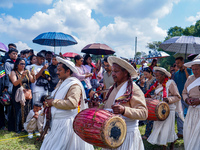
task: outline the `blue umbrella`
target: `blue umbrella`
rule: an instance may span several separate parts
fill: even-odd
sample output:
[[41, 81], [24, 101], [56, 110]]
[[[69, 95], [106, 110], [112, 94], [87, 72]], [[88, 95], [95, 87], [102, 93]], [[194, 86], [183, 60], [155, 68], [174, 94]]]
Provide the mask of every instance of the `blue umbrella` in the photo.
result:
[[33, 38], [33, 43], [36, 43], [41, 45], [54, 46], [54, 53], [55, 51], [55, 47], [58, 46], [67, 46], [77, 44], [77, 41], [70, 35], [59, 32], [45, 32], [47, 33], [43, 33], [39, 35], [34, 39]]

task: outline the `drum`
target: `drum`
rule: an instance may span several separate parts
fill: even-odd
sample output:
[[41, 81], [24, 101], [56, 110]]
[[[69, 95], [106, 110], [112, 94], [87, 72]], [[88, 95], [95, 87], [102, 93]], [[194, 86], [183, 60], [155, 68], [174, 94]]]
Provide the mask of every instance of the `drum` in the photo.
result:
[[169, 115], [170, 109], [167, 103], [166, 102], [162, 102], [158, 100], [149, 98], [146, 98], [146, 102], [148, 109], [148, 116], [147, 120], [162, 121], [166, 119], [167, 119], [167, 118]]
[[89, 108], [80, 112], [75, 118], [73, 124], [73, 128], [76, 134], [83, 140], [93, 145], [104, 148], [116, 148], [120, 146], [123, 142], [126, 136], [126, 130], [127, 132], [125, 120], [118, 115], [113, 114], [109, 111], [95, 108]]

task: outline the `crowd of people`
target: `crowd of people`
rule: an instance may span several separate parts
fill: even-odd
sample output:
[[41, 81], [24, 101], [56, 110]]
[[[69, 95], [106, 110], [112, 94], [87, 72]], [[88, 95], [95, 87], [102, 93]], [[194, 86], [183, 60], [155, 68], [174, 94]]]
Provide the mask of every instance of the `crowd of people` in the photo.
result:
[[[87, 98], [90, 107], [97, 107], [108, 110], [112, 110], [113, 113], [122, 115], [127, 125], [127, 134], [123, 144], [117, 150], [138, 149], [144, 149], [142, 138], [152, 144], [163, 145], [163, 149], [166, 149], [168, 143], [171, 143], [170, 149], [173, 149], [175, 141], [179, 138], [184, 138], [184, 145], [186, 150], [192, 149], [194, 150], [200, 148], [199, 136], [200, 128], [199, 120], [200, 112], [200, 60], [198, 55], [192, 62], [184, 63], [183, 57], [176, 57], [174, 65], [170, 67], [170, 72], [163, 68], [157, 66], [157, 59], [153, 59], [150, 66], [147, 65], [146, 60], [141, 60], [141, 67], [137, 68], [134, 62], [130, 62], [114, 56], [105, 57], [94, 63], [91, 56], [87, 54], [83, 56], [77, 55], [71, 60], [62, 56], [62, 54], [57, 55], [50, 51], [42, 50], [35, 55], [33, 50], [22, 50], [19, 55], [16, 45], [12, 43], [8, 45], [9, 51], [1, 58], [0, 73], [0, 82], [1, 86], [0, 93], [2, 99], [4, 95], [10, 96], [10, 106], [0, 102], [0, 128], [4, 130], [13, 131], [19, 133], [25, 130], [28, 132], [28, 138], [33, 138], [33, 132], [37, 137], [42, 133], [48, 118], [45, 118], [49, 110], [45, 108], [51, 108], [51, 127], [44, 139], [41, 149], [70, 149], [93, 149], [93, 146], [83, 141], [73, 130], [73, 120], [80, 110], [88, 108], [88, 104], [84, 102]], [[170, 110], [168, 118], [163, 121], [154, 121], [146, 120], [148, 115], [148, 107], [144, 98], [150, 98], [159, 100], [168, 103]], [[103, 105], [98, 103], [93, 103], [90, 99], [94, 96], [95, 92], [101, 90], [107, 91], [102, 94], [98, 95], [103, 101]], [[145, 134], [141, 136], [137, 126], [146, 124]], [[177, 122], [178, 133], [175, 132], [175, 118]]]

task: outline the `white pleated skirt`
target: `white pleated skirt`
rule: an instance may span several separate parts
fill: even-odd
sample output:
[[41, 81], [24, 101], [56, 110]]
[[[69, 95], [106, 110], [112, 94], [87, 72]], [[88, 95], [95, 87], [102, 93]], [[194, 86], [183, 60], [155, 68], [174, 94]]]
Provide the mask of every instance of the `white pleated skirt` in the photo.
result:
[[154, 121], [153, 127], [153, 131], [152, 132], [147, 140], [149, 143], [159, 145], [167, 145], [167, 143], [175, 142], [174, 141], [178, 138], [175, 132], [175, 112], [176, 106], [173, 104], [169, 104], [170, 111], [169, 115], [167, 119], [163, 121]]
[[73, 127], [73, 123], [74, 117], [70, 117], [72, 118], [64, 119], [53, 119], [52, 121], [52, 125], [51, 129], [45, 137], [41, 147], [40, 150], [94, 150], [94, 149], [93, 145], [89, 144], [84, 141], [74, 132]]
[[[123, 143], [120, 147], [113, 149], [111, 150], [144, 150], [143, 140], [142, 140], [140, 132], [138, 128], [138, 120], [133, 120], [123, 116], [121, 116], [125, 119], [127, 128], [127, 132], [126, 137]], [[101, 150], [109, 150], [104, 148]]]
[[185, 120], [183, 128], [183, 134], [184, 144], [185, 150], [200, 150], [200, 106], [198, 106], [194, 108], [191, 106], [189, 106]]

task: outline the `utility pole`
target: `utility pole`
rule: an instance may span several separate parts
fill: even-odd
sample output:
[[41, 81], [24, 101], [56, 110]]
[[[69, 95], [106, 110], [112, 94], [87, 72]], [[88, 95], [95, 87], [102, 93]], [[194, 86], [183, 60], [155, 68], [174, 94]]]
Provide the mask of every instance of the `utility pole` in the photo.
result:
[[[135, 56], [136, 56], [137, 50], [137, 37], [135, 37]], [[134, 58], [136, 61], [136, 57]]]

